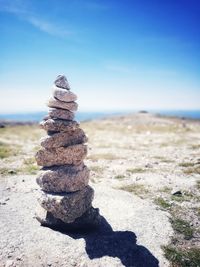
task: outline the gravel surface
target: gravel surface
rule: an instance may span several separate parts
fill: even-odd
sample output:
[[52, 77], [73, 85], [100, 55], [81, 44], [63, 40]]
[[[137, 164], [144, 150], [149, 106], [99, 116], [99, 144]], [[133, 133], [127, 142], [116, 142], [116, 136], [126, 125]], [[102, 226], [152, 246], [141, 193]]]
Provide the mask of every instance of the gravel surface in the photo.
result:
[[1, 236], [0, 245], [0, 260], [1, 266], [73, 266], [134, 266], [141, 267], [168, 266], [168, 263], [164, 257], [160, 246], [166, 244], [170, 241], [170, 237], [173, 233], [169, 222], [167, 213], [159, 210], [154, 206], [146, 201], [121, 190], [111, 189], [108, 184], [104, 183], [93, 185], [96, 193], [95, 197], [94, 206], [100, 208], [100, 212], [102, 216], [101, 225], [98, 230], [86, 233], [66, 233], [57, 231], [41, 226], [35, 218], [35, 211], [38, 205], [36, 198], [38, 189], [34, 176], [29, 175], [25, 176], [13, 176], [4, 180], [1, 184], [0, 227]]

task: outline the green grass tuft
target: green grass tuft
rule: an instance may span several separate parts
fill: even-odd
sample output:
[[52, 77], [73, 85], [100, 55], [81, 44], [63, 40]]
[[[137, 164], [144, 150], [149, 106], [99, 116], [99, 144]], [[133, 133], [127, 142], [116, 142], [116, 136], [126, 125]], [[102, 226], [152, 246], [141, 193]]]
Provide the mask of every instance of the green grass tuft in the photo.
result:
[[17, 169], [13, 169], [9, 168], [10, 169], [6, 168], [0, 168], [0, 174], [3, 178], [3, 176], [14, 175], [18, 174], [18, 170]]
[[171, 200], [174, 201], [179, 202], [190, 201], [198, 196], [188, 191], [184, 191], [183, 194], [179, 195], [173, 195], [171, 196]]
[[200, 180], [198, 180], [197, 183], [196, 187], [197, 185], [197, 189], [200, 189]]
[[102, 160], [114, 160], [122, 158], [120, 157], [119, 157], [111, 153], [101, 153], [97, 154], [92, 154], [88, 156], [88, 160], [89, 159], [93, 161]]
[[172, 189], [173, 188], [167, 187], [169, 186], [165, 186], [161, 188], [160, 187], [159, 192], [167, 193], [170, 193]]
[[13, 149], [11, 145], [6, 144], [2, 142], [0, 142], [0, 159], [8, 158], [8, 157], [17, 155], [17, 150]]
[[178, 164], [180, 165], [178, 166], [183, 167], [192, 167], [196, 164], [192, 162], [183, 162]]
[[127, 176], [123, 175], [117, 175], [116, 174], [115, 179], [123, 179]]
[[22, 173], [27, 174], [37, 174], [37, 173], [39, 169], [39, 167], [35, 165], [29, 165], [25, 166], [22, 170], [21, 168]]
[[177, 218], [173, 218], [172, 217], [171, 222], [173, 229], [179, 233], [184, 235], [184, 239], [188, 240], [192, 238], [193, 236], [194, 229], [193, 231], [193, 229], [187, 221]]
[[154, 202], [154, 203], [164, 209], [170, 209], [171, 208], [171, 204], [164, 199], [165, 198], [159, 197], [155, 199]]
[[37, 174], [37, 173], [39, 169], [39, 168], [36, 163], [35, 159], [32, 157], [30, 158], [28, 158], [24, 159], [24, 162], [22, 166], [19, 170], [20, 173], [27, 174]]
[[196, 267], [200, 266], [200, 249], [195, 247], [187, 249], [181, 249], [170, 246], [165, 246], [164, 248], [163, 246], [164, 253], [166, 258], [172, 263], [172, 267]]

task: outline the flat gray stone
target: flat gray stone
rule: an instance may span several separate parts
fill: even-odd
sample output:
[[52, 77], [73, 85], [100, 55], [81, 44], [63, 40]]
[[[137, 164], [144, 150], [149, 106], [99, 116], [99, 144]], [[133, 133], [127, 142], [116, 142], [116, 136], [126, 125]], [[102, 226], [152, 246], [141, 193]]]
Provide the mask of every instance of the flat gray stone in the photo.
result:
[[53, 108], [59, 108], [68, 110], [72, 112], [77, 111], [78, 107], [78, 104], [75, 102], [64, 102], [59, 100], [52, 97], [49, 99], [48, 106], [48, 107]]
[[72, 192], [77, 191], [82, 189], [86, 186], [88, 185], [89, 177], [89, 169], [83, 164], [82, 164], [78, 166], [70, 165], [57, 166], [46, 168], [44, 168], [39, 174], [36, 180], [38, 184], [44, 191], [49, 192]]
[[57, 99], [64, 102], [72, 102], [77, 100], [77, 96], [72, 92], [68, 90], [60, 88], [59, 88], [55, 86], [53, 89], [53, 96]]
[[57, 119], [72, 120], [73, 120], [75, 116], [74, 113], [68, 110], [64, 109], [55, 108], [51, 108], [49, 111], [48, 115], [50, 118]]
[[79, 145], [74, 145], [66, 147], [61, 147], [49, 149], [41, 148], [36, 154], [35, 158], [38, 165], [41, 166], [48, 167], [53, 166], [57, 166], [69, 164], [70, 165], [72, 164], [77, 165], [81, 164], [84, 158], [86, 157], [87, 153], [87, 146], [82, 144], [77, 144]]
[[70, 88], [67, 78], [66, 79], [65, 75], [58, 75], [54, 83], [57, 87], [63, 88], [69, 90], [70, 90]]
[[58, 119], [46, 119], [48, 120], [44, 120], [40, 123], [40, 127], [45, 130], [51, 132], [68, 132], [76, 130], [79, 126], [79, 123], [75, 121], [71, 121]]
[[41, 196], [38, 200], [41, 206], [46, 210], [51, 213], [54, 217], [59, 219], [66, 223], [71, 223], [84, 214], [91, 206], [92, 201], [94, 196], [94, 191], [90, 186], [86, 186], [85, 188], [79, 191], [71, 193], [65, 193], [57, 195], [43, 192]]
[[75, 129], [75, 130], [67, 132], [63, 132], [55, 133], [53, 134], [42, 138], [41, 142], [41, 146], [42, 146], [48, 149], [49, 148], [60, 147], [64, 146], [68, 146], [77, 144], [81, 144], [87, 142], [88, 140], [84, 132], [81, 128], [80, 128]]

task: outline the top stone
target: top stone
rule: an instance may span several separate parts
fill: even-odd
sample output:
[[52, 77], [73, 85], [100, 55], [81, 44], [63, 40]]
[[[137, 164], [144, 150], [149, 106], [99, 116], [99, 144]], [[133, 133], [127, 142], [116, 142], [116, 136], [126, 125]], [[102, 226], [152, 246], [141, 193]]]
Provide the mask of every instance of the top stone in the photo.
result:
[[55, 81], [54, 83], [57, 87], [65, 89], [70, 90], [70, 87], [66, 77], [63, 75], [58, 75], [58, 76]]

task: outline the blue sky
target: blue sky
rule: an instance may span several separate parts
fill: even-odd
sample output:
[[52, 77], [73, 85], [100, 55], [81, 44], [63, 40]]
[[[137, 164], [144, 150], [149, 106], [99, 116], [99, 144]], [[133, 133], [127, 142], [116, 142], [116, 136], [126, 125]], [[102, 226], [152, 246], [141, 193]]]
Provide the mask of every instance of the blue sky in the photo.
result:
[[0, 34], [1, 38], [0, 47], [0, 113], [45, 110], [45, 104], [51, 93], [52, 84], [57, 74], [66, 74], [72, 89], [78, 96], [78, 102], [81, 110], [124, 110], [147, 109], [200, 109], [200, 0], [114, 0], [0, 0]]

